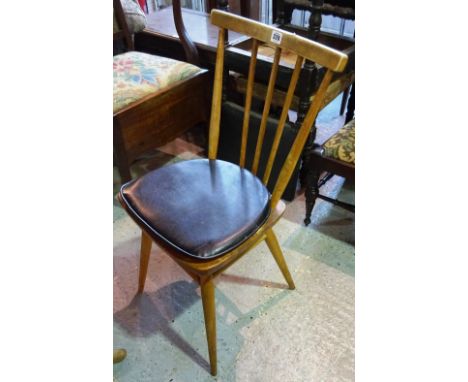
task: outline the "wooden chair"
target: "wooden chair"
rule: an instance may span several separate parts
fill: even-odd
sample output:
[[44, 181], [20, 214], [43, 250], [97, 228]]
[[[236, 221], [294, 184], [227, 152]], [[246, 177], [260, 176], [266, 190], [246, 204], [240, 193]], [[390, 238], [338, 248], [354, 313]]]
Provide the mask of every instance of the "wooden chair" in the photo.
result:
[[[209, 107], [209, 77], [207, 71], [191, 64], [154, 55], [133, 51], [133, 39], [129, 32], [120, 0], [113, 0], [115, 17], [120, 30], [114, 33], [114, 41], [123, 41], [128, 51], [114, 56], [113, 138], [115, 160], [123, 183], [131, 179], [130, 167], [132, 162], [144, 153], [169, 142], [196, 124], [208, 121]], [[189, 44], [180, 12], [180, 0], [174, 0], [174, 7], [174, 17], [177, 29], [182, 40], [187, 42], [185, 46], [187, 55], [194, 63], [197, 59], [197, 51], [193, 44]]]
[[[200, 159], [183, 161], [160, 168], [122, 186], [118, 198], [124, 209], [142, 230], [138, 292], [143, 292], [152, 242], [156, 243], [200, 285], [204, 312], [211, 370], [213, 376], [217, 372], [215, 295], [214, 278], [258, 244], [265, 240], [290, 289], [296, 288], [275, 235], [272, 229], [284, 212], [285, 204], [280, 198], [297, 163], [310, 130], [334, 72], [342, 71], [347, 61], [346, 55], [315, 42], [258, 22], [218, 10], [212, 10], [210, 22], [220, 28], [219, 32], [209, 137], [208, 159]], [[246, 148], [256, 60], [256, 54], [252, 54], [248, 80], [248, 87], [243, 122], [241, 151], [238, 165], [216, 159], [220, 126], [225, 48], [225, 38], [227, 29], [253, 37], [257, 47], [259, 43], [266, 43], [274, 47], [278, 56], [282, 50], [289, 50], [297, 55], [296, 64], [271, 149], [267, 166], [261, 180], [256, 176], [278, 65], [277, 60], [272, 68], [267, 96], [254, 159], [250, 171], [246, 167]], [[283, 164], [272, 194], [266, 188], [288, 112], [304, 59], [312, 60], [328, 68], [314, 100]]]
[[[347, 43], [355, 40], [349, 38], [341, 37], [321, 31], [322, 15], [331, 15], [346, 20], [355, 20], [355, 5], [353, 0], [278, 0], [274, 4], [274, 17], [278, 26], [287, 30], [298, 33], [315, 41], [322, 41], [327, 45], [338, 48], [341, 44], [340, 40]], [[313, 84], [317, 82], [317, 77], [319, 74], [319, 69], [313, 62], [309, 62], [305, 65], [303, 86], [298, 114], [300, 121], [308, 106], [307, 102], [307, 98], [313, 94]], [[291, 24], [292, 15], [294, 10], [300, 10], [309, 11], [310, 15], [308, 29]], [[353, 76], [342, 89], [344, 93], [340, 110], [340, 115], [343, 114], [346, 107], [346, 103], [354, 78]], [[354, 43], [351, 51], [350, 49], [350, 59], [348, 65], [347, 71], [354, 72]], [[354, 112], [353, 105], [348, 104], [347, 121], [351, 119]]]
[[[339, 175], [353, 181], [355, 176], [355, 119], [352, 119], [321, 146], [315, 148], [309, 160], [308, 167], [310, 174], [310, 187], [306, 189], [305, 195], [306, 199], [306, 216], [304, 222], [306, 226], [311, 223], [311, 214], [317, 198], [320, 198], [353, 212], [355, 206], [329, 197], [319, 193], [319, 188], [325, 184], [330, 179], [333, 174]], [[321, 173], [325, 173], [324, 177], [320, 179]]]

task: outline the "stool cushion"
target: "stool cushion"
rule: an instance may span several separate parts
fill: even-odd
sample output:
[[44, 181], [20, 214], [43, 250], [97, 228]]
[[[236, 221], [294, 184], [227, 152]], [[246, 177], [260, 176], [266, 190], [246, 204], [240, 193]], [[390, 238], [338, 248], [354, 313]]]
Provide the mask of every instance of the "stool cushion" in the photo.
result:
[[122, 186], [120, 195], [131, 217], [138, 223], [148, 229], [158, 239], [179, 252], [193, 257], [206, 259], [219, 256], [238, 246], [249, 237], [265, 222], [270, 212], [270, 194], [260, 180], [250, 172], [234, 164], [219, 160], [197, 159], [179, 162], [160, 168]]
[[334, 135], [330, 139], [325, 142], [323, 146], [324, 150], [323, 156], [339, 160], [345, 162], [355, 164], [355, 119], [353, 119], [344, 126]]
[[133, 51], [117, 55], [113, 57], [113, 112], [115, 113], [127, 106], [151, 94], [161, 90], [178, 81], [188, 78], [202, 70], [197, 66], [187, 63], [163, 57]]

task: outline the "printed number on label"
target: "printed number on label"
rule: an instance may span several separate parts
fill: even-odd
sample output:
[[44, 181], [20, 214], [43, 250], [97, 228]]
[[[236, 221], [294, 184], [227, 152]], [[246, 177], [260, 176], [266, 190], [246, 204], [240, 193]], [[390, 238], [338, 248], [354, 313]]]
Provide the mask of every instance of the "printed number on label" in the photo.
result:
[[282, 33], [281, 33], [277, 31], [273, 31], [272, 34], [271, 38], [271, 42], [278, 44], [280, 44], [282, 39]]

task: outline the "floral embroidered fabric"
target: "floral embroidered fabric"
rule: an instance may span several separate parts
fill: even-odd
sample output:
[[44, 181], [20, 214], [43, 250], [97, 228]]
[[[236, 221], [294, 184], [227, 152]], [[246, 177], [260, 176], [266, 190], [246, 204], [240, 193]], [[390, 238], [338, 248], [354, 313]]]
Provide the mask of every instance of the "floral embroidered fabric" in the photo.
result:
[[355, 118], [349, 122], [343, 127], [323, 145], [324, 151], [323, 157], [329, 157], [349, 163], [355, 164]]
[[191, 64], [159, 56], [134, 51], [118, 55], [113, 57], [113, 111], [114, 113], [152, 93], [159, 91], [176, 82], [184, 79], [203, 70]]

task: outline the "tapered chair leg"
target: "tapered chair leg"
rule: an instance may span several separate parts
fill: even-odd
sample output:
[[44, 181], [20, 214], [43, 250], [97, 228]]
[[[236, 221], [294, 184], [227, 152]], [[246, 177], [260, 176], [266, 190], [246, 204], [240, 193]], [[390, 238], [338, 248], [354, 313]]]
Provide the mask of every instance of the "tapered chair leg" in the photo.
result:
[[340, 109], [340, 116], [343, 115], [346, 110], [347, 103], [351, 87], [351, 84], [350, 86], [346, 88], [343, 92], [343, 94]]
[[152, 244], [152, 240], [150, 236], [144, 231], [142, 231], [141, 239], [140, 256], [139, 280], [138, 289], [138, 293], [143, 293], [146, 278], [149, 261]]
[[288, 268], [277, 239], [272, 229], [271, 229], [266, 232], [266, 242], [283, 275], [287, 282], [289, 287], [291, 290], [295, 289], [295, 285], [292, 278]]
[[215, 300], [215, 289], [212, 277], [205, 280], [201, 280], [201, 292], [204, 314], [205, 323], [208, 346], [210, 362], [210, 370], [212, 375], [215, 376], [217, 373], [217, 354], [216, 331], [216, 323]]

